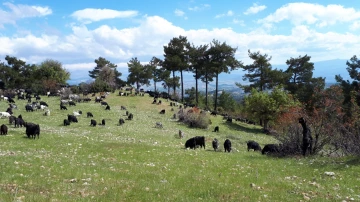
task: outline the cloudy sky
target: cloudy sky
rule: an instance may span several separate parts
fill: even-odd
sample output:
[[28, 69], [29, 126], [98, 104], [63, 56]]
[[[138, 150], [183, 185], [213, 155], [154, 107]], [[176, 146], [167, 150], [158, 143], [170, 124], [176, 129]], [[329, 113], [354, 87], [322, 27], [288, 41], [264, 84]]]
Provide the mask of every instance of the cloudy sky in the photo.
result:
[[118, 64], [118, 69], [122, 72], [127, 71], [127, 62], [136, 56], [141, 62], [146, 63], [154, 56], [162, 58], [163, 54], [163, 46], [168, 44], [173, 37], [186, 36], [188, 40], [196, 45], [208, 44], [214, 39], [238, 48], [236, 57], [246, 64], [250, 63], [247, 53], [248, 49], [265, 53], [272, 56], [272, 65], [284, 64], [287, 59], [310, 54], [312, 62], [339, 59], [349, 59], [354, 55], [360, 56], [360, 1], [356, 0], [337, 1], [333, 0], [302, 1], [266, 0], [255, 1], [213, 0], [142, 0], [120, 1], [115, 0], [97, 1], [92, 0], [82, 1], [14, 0], [0, 1], [0, 60], [4, 61], [6, 55], [15, 56], [28, 62], [37, 64], [49, 58], [60, 61], [72, 73], [72, 77], [86, 77], [88, 73], [95, 65], [94, 60], [99, 57], [104, 57], [114, 63]]

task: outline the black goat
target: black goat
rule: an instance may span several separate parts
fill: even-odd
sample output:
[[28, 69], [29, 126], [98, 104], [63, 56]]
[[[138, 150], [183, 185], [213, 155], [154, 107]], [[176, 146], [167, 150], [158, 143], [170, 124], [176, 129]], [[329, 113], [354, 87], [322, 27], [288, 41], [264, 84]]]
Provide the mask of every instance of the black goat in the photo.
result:
[[225, 152], [231, 152], [232, 148], [231, 141], [228, 139], [226, 139], [224, 143], [224, 148]]
[[247, 142], [247, 150], [250, 151], [248, 150], [253, 149], [255, 151], [261, 151], [261, 147], [260, 146], [257, 142], [251, 140]]
[[215, 137], [212, 142], [212, 145], [215, 151], [216, 152], [218, 148], [219, 144], [217, 139]]

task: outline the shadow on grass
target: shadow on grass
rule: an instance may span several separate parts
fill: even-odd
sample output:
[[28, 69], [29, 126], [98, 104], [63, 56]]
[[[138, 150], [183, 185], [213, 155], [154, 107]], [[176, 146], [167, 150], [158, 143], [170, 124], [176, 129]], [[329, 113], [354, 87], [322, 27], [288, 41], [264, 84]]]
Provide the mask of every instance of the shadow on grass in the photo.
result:
[[352, 157], [345, 162], [347, 165], [351, 165], [356, 166], [360, 165], [360, 157]]
[[248, 133], [262, 133], [262, 129], [253, 127], [252, 125], [249, 125], [249, 127], [247, 127], [240, 125], [236, 123], [223, 122], [221, 125], [223, 125], [225, 127], [229, 128], [231, 130], [242, 131]]

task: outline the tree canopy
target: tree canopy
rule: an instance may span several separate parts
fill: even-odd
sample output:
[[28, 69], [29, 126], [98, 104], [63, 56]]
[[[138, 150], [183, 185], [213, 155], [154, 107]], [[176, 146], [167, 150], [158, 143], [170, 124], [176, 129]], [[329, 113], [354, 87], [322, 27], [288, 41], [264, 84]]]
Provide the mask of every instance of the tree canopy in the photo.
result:
[[254, 60], [252, 64], [243, 66], [243, 70], [248, 72], [243, 76], [243, 81], [247, 81], [252, 82], [248, 85], [244, 85], [240, 83], [236, 83], [236, 85], [243, 89], [246, 92], [250, 92], [252, 88], [259, 89], [257, 90], [263, 91], [267, 89], [271, 88], [271, 77], [272, 67], [270, 61], [272, 57], [267, 55], [268, 54], [262, 54], [258, 51], [259, 52], [250, 52], [250, 50], [248, 50], [248, 54], [250, 58], [250, 59]]
[[137, 85], [136, 86], [137, 90], [143, 85], [150, 85], [150, 79], [152, 78], [151, 69], [149, 66], [145, 66], [141, 64], [139, 60], [135, 57], [136, 58], [133, 58], [127, 63], [129, 68], [129, 74], [127, 79], [129, 83]]

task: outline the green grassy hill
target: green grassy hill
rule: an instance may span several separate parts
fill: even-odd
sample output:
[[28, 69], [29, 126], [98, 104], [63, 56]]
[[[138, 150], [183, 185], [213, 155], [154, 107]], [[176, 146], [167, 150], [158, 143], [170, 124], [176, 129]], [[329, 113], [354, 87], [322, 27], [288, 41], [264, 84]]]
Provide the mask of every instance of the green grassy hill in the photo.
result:
[[[0, 124], [6, 124], [9, 129], [8, 136], [0, 136], [0, 201], [207, 201], [297, 201], [301, 200], [324, 201], [360, 200], [360, 173], [359, 160], [355, 158], [308, 157], [280, 158], [269, 157], [258, 152], [246, 151], [246, 141], [255, 140], [263, 146], [276, 140], [261, 133], [261, 128], [236, 122], [230, 124], [224, 122], [220, 116], [212, 117], [212, 124], [208, 130], [190, 128], [171, 118], [178, 110], [171, 112], [169, 103], [164, 99], [162, 105], [153, 105], [151, 97], [122, 97], [112, 94], [105, 99], [111, 107], [111, 111], [105, 111], [105, 107], [92, 101], [88, 103], [79, 103], [74, 107], [68, 107], [68, 111], [60, 110], [58, 97], [42, 97], [50, 106], [51, 116], [43, 116], [44, 111], [25, 112], [26, 101], [15, 101], [19, 109], [13, 112], [17, 116], [21, 113], [25, 121], [40, 124], [41, 130], [40, 139], [32, 140], [25, 137], [25, 129], [8, 125], [8, 119], [1, 119]], [[196, 135], [206, 136], [206, 149], [184, 150], [185, 140]], [[79, 110], [83, 112], [78, 122], [65, 127], [61, 124], [68, 114]], [[125, 125], [118, 126], [119, 118], [126, 118], [124, 110], [120, 110], [121, 105], [126, 106], [128, 111], [134, 114], [134, 121], [125, 120]], [[98, 123], [105, 118], [106, 126], [90, 127], [90, 118], [86, 118], [86, 112], [92, 112]], [[233, 153], [223, 153], [222, 144], [227, 137], [233, 144]], [[211, 140], [216, 137], [220, 141], [221, 151], [215, 153], [211, 146]], [[8, 106], [6, 102], [0, 101], [0, 111], [5, 111]], [[178, 130], [185, 131], [185, 139], [178, 139]], [[211, 132], [217, 124], [221, 128], [219, 133]], [[163, 129], [155, 128], [156, 121], [163, 124]], [[162, 109], [166, 109], [166, 115], [158, 114]]]

